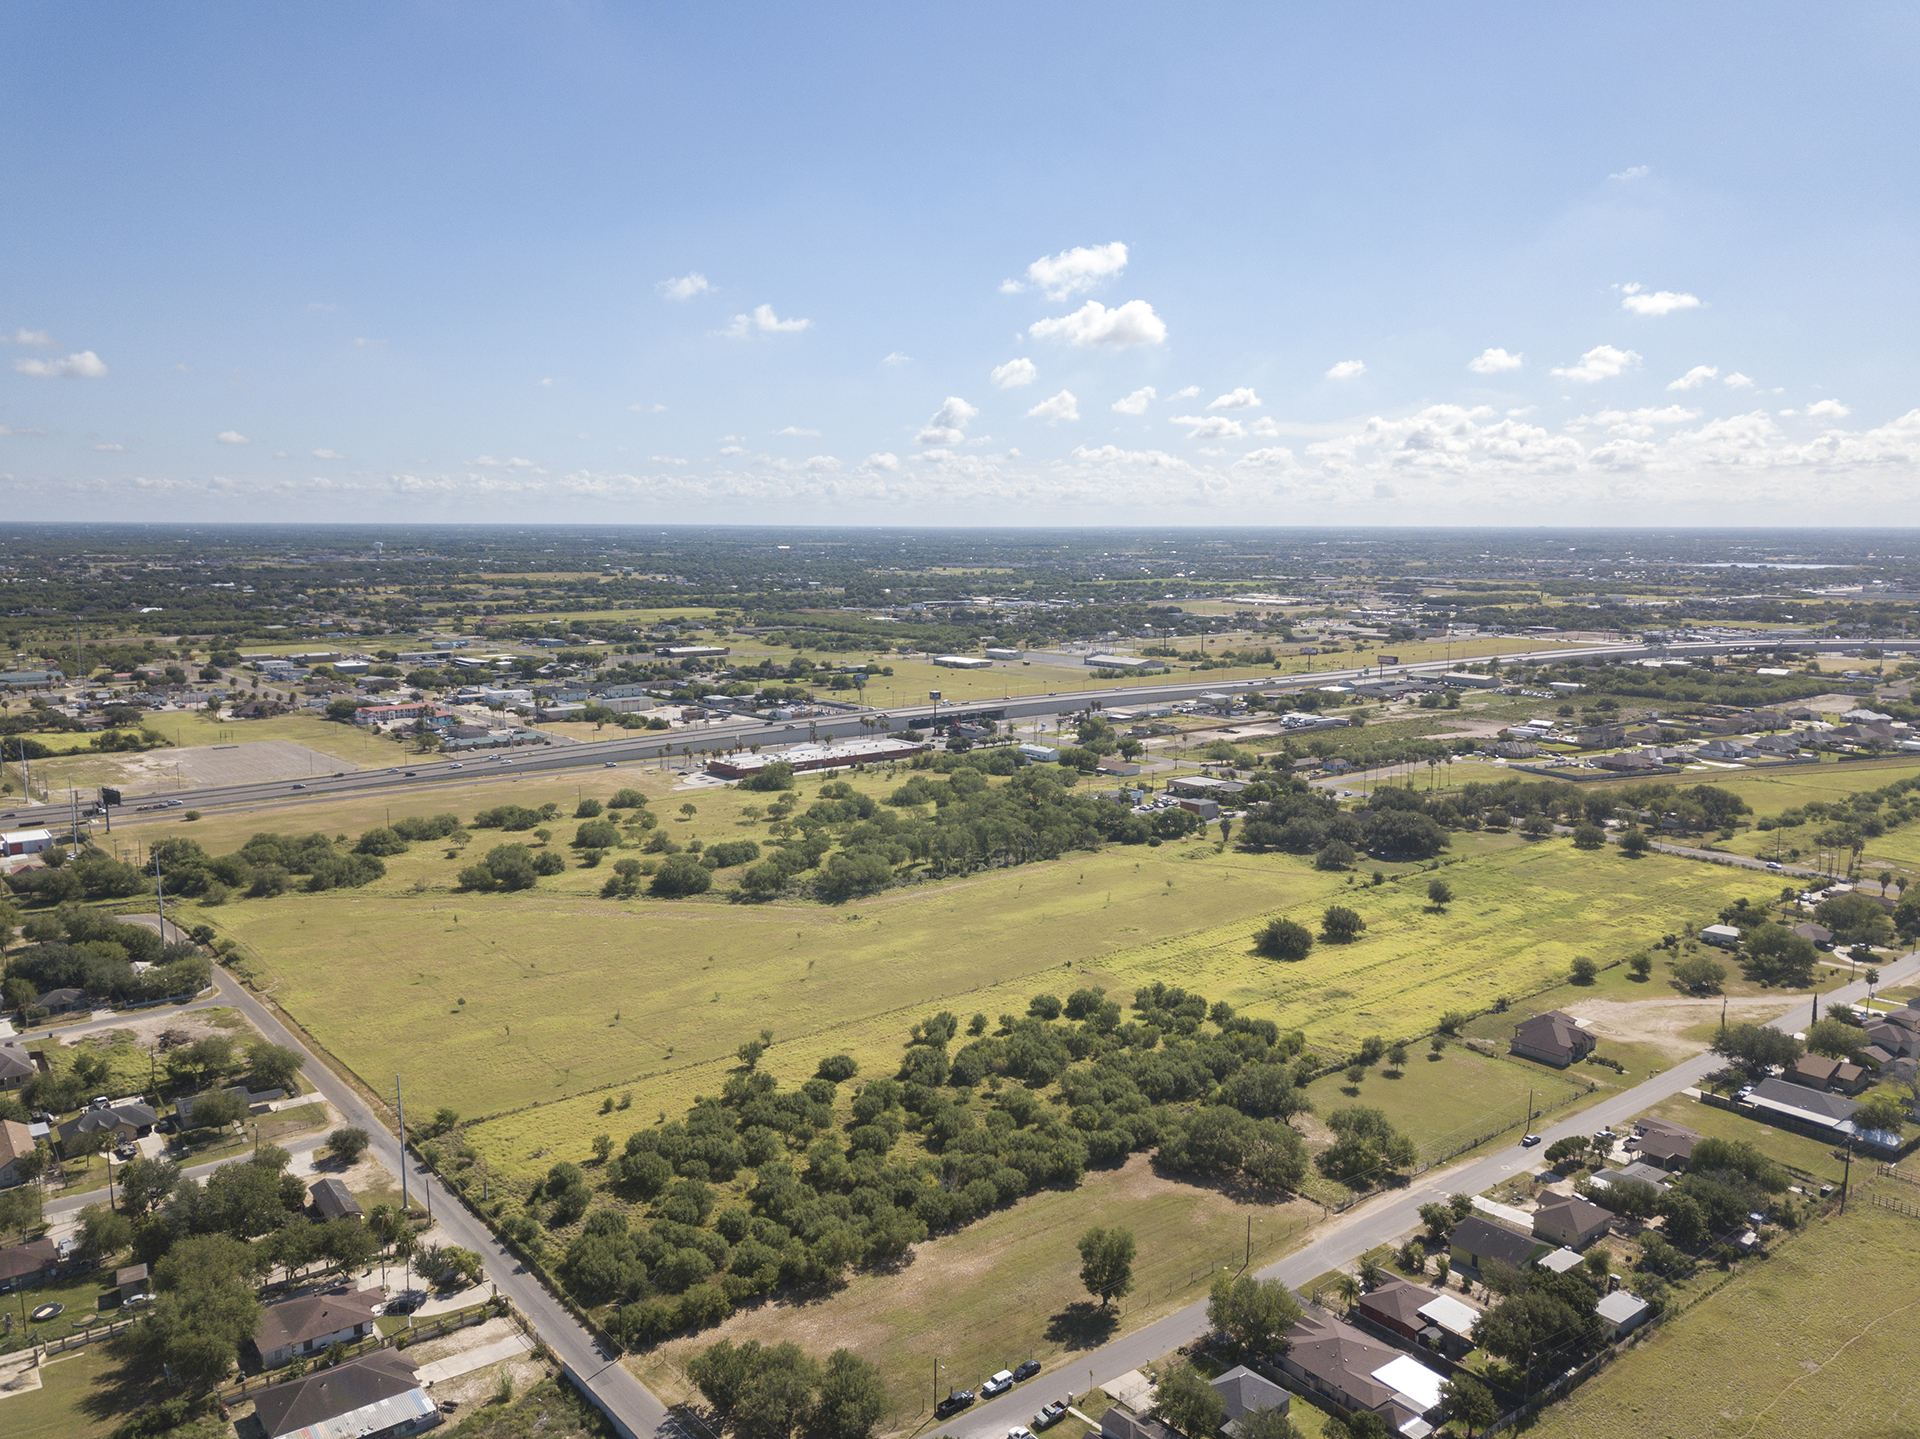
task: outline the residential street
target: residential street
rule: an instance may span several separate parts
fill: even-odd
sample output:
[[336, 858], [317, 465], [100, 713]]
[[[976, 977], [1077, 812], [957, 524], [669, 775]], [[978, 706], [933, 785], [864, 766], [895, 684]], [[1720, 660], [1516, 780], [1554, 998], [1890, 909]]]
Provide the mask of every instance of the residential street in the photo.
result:
[[[1476, 1193], [1541, 1163], [1539, 1149], [1520, 1149], [1516, 1141], [1476, 1160], [1423, 1174], [1406, 1187], [1378, 1196], [1328, 1224], [1312, 1243], [1257, 1272], [1262, 1279], [1279, 1278], [1296, 1287], [1417, 1226], [1419, 1207], [1455, 1192]], [[1014, 1425], [1026, 1425], [1040, 1404], [1069, 1388], [1077, 1394], [1168, 1353], [1207, 1332], [1206, 1306], [1203, 1300], [1090, 1353], [1075, 1356], [1009, 1394], [975, 1407], [935, 1430], [962, 1439], [997, 1439]], [[1723, 1063], [1709, 1052], [1656, 1075], [1541, 1132], [1546, 1144], [1616, 1125], [1697, 1083]], [[1920, 972], [1920, 952], [1882, 965], [1882, 988], [1907, 983]], [[1810, 1022], [1810, 1000], [1800, 1000], [1771, 1026], [1794, 1033]], [[1868, 988], [1862, 982], [1821, 993], [1821, 1005], [1864, 1000]], [[975, 1377], [959, 1376], [957, 1385], [973, 1385]]]

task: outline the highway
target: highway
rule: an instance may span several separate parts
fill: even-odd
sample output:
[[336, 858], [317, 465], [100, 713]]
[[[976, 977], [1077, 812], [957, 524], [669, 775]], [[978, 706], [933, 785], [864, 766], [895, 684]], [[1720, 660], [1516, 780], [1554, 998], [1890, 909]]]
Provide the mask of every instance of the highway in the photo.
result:
[[[506, 755], [476, 754], [458, 759], [399, 758], [391, 767], [347, 771], [304, 778], [128, 795], [113, 817], [120, 824], [140, 822], [137, 806], [168, 801], [170, 808], [218, 809], [302, 803], [354, 795], [408, 791], [483, 780], [501, 774], [539, 774], [663, 760], [673, 754], [714, 753], [744, 746], [777, 747], [825, 737], [861, 737], [871, 734], [876, 720], [885, 728], [900, 729], [971, 711], [994, 709], [1012, 719], [1049, 718], [1081, 711], [1096, 702], [1108, 709], [1191, 700], [1211, 691], [1298, 690], [1363, 678], [1430, 676], [1449, 668], [1442, 660], [1384, 670], [1374, 665], [1250, 679], [1174, 681], [1003, 698], [988, 697], [824, 714], [811, 720], [781, 721], [730, 718], [666, 732], [652, 731], [587, 743], [559, 740], [546, 747], [521, 747]], [[1501, 657], [1503, 664], [1554, 662], [1591, 655], [1631, 657], [1655, 653], [1640, 644], [1563, 645]], [[1662, 649], [1663, 654], [1717, 651], [1725, 646], [1703, 645]]]
[[[1694, 1087], [1725, 1062], [1710, 1051], [1652, 1076], [1632, 1088], [1583, 1109], [1567, 1120], [1542, 1130], [1542, 1149], [1522, 1148], [1516, 1142], [1477, 1159], [1422, 1174], [1406, 1187], [1379, 1195], [1325, 1225], [1310, 1243], [1255, 1273], [1262, 1279], [1279, 1279], [1298, 1289], [1301, 1285], [1419, 1227], [1418, 1209], [1457, 1192], [1476, 1194], [1539, 1165], [1545, 1145], [1619, 1125], [1687, 1088]], [[1205, 1301], [1199, 1301], [1090, 1353], [1069, 1356], [1055, 1370], [939, 1426], [939, 1431], [958, 1439], [1000, 1439], [1014, 1425], [1028, 1425], [1036, 1409], [1066, 1388], [1081, 1394], [1090, 1384], [1099, 1384], [1158, 1359], [1208, 1333]], [[1881, 988], [1910, 982], [1920, 971], [1920, 953], [1911, 953], [1882, 965]], [[1796, 1033], [1811, 1021], [1811, 1001], [1798, 1001], [1770, 1027]], [[1821, 994], [1822, 1008], [1865, 1000], [1868, 986], [1858, 981]], [[955, 1387], [977, 1387], [979, 1376], [955, 1376]]]

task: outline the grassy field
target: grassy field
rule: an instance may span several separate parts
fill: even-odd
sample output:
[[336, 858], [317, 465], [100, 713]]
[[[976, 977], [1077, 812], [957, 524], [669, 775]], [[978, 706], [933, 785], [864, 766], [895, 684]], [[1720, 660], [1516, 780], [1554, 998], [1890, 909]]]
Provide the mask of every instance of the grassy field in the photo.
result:
[[1770, 1158], [1821, 1183], [1838, 1184], [1842, 1180], [1844, 1161], [1834, 1157], [1833, 1145], [1758, 1121], [1739, 1113], [1710, 1106], [1681, 1095], [1666, 1100], [1648, 1113], [1689, 1126], [1707, 1137], [1749, 1142]]
[[[1657, 1332], [1540, 1419], [1529, 1432], [1541, 1439], [1799, 1439], [1815, 1435], [1883, 1439], [1920, 1434], [1920, 1388], [1907, 1380], [1920, 1362], [1920, 1298], [1914, 1293], [1912, 1258], [1920, 1241], [1920, 1221], [1857, 1203], [1844, 1216], [1817, 1221], [1807, 1233], [1778, 1246], [1772, 1259], [1747, 1264], [1729, 1284]], [[1888, 1191], [1904, 1187], [1883, 1180]]]
[[[777, 1302], [740, 1312], [717, 1329], [659, 1346], [628, 1361], [655, 1392], [671, 1403], [693, 1394], [682, 1369], [691, 1354], [720, 1338], [793, 1341], [817, 1355], [845, 1345], [881, 1367], [894, 1407], [882, 1429], [911, 1429], [930, 1416], [936, 1361], [940, 1387], [972, 1387], [999, 1368], [1037, 1357], [1047, 1370], [1025, 1387], [1047, 1399], [1115, 1377], [1101, 1372], [1090, 1381], [1076, 1357], [1124, 1328], [1132, 1330], [1205, 1294], [1215, 1274], [1245, 1262], [1250, 1218], [1256, 1268], [1306, 1241], [1318, 1208], [1301, 1202], [1275, 1207], [1156, 1176], [1144, 1155], [1136, 1155], [1120, 1168], [1091, 1171], [1077, 1191], [1045, 1191], [985, 1217], [956, 1234], [917, 1247], [908, 1262], [890, 1272], [861, 1272], [823, 1301]], [[1138, 1245], [1134, 1292], [1104, 1315], [1080, 1285], [1074, 1237], [1087, 1226], [1117, 1224], [1132, 1230]]]
[[[175, 749], [281, 740], [295, 742], [361, 767], [393, 765], [405, 753], [403, 746], [363, 728], [327, 721], [311, 714], [291, 714], [263, 720], [221, 721], [198, 710], [150, 714], [142, 723], [171, 741]], [[141, 755], [85, 753], [33, 762], [33, 777], [58, 792], [71, 785], [83, 789], [128, 781], [159, 763], [169, 777], [173, 771], [164, 767], [169, 751], [150, 752], [144, 767]]]
[[152, 1399], [143, 1386], [134, 1386], [126, 1377], [119, 1362], [106, 1352], [107, 1345], [96, 1343], [55, 1358], [42, 1370], [42, 1386], [37, 1390], [0, 1399], [0, 1427], [10, 1439], [92, 1439], [109, 1433], [136, 1408]]

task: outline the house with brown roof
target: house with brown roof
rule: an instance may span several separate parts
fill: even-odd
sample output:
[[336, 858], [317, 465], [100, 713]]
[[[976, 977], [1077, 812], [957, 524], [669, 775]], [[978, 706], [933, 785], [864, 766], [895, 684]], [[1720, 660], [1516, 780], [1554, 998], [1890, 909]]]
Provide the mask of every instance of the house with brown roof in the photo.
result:
[[1288, 1332], [1289, 1345], [1277, 1361], [1282, 1373], [1331, 1406], [1348, 1414], [1365, 1410], [1379, 1415], [1391, 1433], [1430, 1432], [1426, 1416], [1439, 1406], [1442, 1377], [1412, 1357], [1368, 1337], [1350, 1325], [1310, 1312]]
[[344, 1183], [336, 1177], [328, 1176], [319, 1180], [311, 1187], [310, 1198], [313, 1209], [323, 1221], [342, 1219], [364, 1219], [363, 1210]]
[[1493, 1222], [1475, 1213], [1457, 1223], [1450, 1236], [1450, 1250], [1453, 1266], [1479, 1274], [1489, 1262], [1503, 1264], [1521, 1270], [1535, 1257], [1552, 1249], [1554, 1245]]
[[1357, 1311], [1373, 1322], [1409, 1341], [1418, 1342], [1422, 1331], [1431, 1326], [1417, 1311], [1437, 1297], [1436, 1291], [1398, 1279], [1389, 1279], [1373, 1290], [1359, 1297], [1354, 1306]]
[[1817, 1090], [1851, 1095], [1859, 1093], [1869, 1085], [1870, 1076], [1864, 1067], [1823, 1055], [1809, 1053], [1803, 1056], [1785, 1071], [1784, 1077], [1790, 1081]]
[[1583, 1059], [1596, 1048], [1597, 1042], [1592, 1034], [1580, 1026], [1574, 1018], [1563, 1011], [1554, 1010], [1528, 1018], [1516, 1025], [1510, 1047], [1512, 1053], [1562, 1068]]
[[298, 1357], [326, 1351], [334, 1343], [350, 1343], [375, 1331], [376, 1309], [383, 1304], [384, 1294], [376, 1289], [342, 1295], [318, 1294], [282, 1301], [265, 1308], [253, 1342], [265, 1367], [274, 1368]]
[[414, 1364], [396, 1350], [382, 1349], [308, 1375], [265, 1387], [255, 1394], [255, 1416], [266, 1439], [281, 1439], [285, 1436], [353, 1436], [357, 1439], [390, 1439], [425, 1432], [442, 1422], [438, 1408], [419, 1382]]
[[1547, 1240], [1571, 1250], [1582, 1250], [1609, 1231], [1612, 1216], [1606, 1209], [1573, 1195], [1552, 1194], [1543, 1198], [1534, 1212], [1533, 1227], [1534, 1238]]
[[8, 1187], [24, 1182], [28, 1176], [21, 1170], [20, 1161], [34, 1151], [36, 1147], [27, 1124], [10, 1120], [0, 1120], [0, 1187]]
[[0, 1249], [0, 1294], [23, 1286], [42, 1284], [52, 1279], [58, 1270], [60, 1259], [58, 1250], [51, 1238], [41, 1237], [26, 1244]]
[[1654, 1117], [1646, 1117], [1635, 1124], [1640, 1161], [1667, 1171], [1684, 1169], [1702, 1135], [1686, 1126]]
[[35, 1053], [16, 1043], [9, 1042], [0, 1045], [0, 1091], [11, 1091], [18, 1088], [40, 1071], [40, 1067], [35, 1061]]

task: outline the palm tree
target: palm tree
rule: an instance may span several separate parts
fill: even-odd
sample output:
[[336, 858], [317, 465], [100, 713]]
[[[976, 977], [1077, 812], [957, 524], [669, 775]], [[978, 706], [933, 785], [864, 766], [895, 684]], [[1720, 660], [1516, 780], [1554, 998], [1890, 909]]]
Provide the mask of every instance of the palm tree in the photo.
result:
[[1357, 1301], [1361, 1293], [1361, 1287], [1357, 1278], [1350, 1274], [1342, 1274], [1332, 1287], [1345, 1307], [1351, 1308]]

